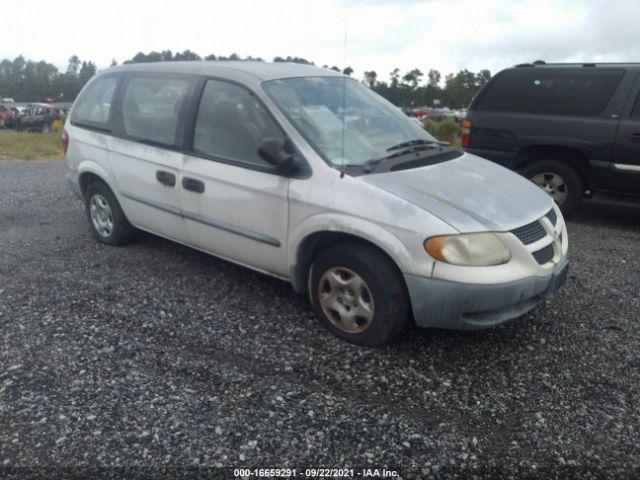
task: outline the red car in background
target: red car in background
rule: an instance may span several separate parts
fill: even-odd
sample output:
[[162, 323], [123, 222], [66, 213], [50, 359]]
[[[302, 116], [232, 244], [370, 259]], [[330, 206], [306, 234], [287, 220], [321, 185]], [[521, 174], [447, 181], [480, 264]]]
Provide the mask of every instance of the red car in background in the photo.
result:
[[0, 128], [4, 128], [9, 124], [10, 124], [13, 118], [13, 113], [11, 109], [7, 106], [5, 105], [0, 105]]

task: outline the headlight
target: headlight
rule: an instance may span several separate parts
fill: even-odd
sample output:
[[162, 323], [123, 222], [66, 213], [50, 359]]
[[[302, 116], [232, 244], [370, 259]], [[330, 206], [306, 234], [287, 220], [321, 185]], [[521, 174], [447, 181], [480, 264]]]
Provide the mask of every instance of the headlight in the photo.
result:
[[479, 233], [431, 237], [424, 242], [424, 248], [431, 256], [438, 260], [452, 264], [468, 266], [487, 266], [504, 264], [509, 261], [511, 257], [511, 253], [495, 233]]

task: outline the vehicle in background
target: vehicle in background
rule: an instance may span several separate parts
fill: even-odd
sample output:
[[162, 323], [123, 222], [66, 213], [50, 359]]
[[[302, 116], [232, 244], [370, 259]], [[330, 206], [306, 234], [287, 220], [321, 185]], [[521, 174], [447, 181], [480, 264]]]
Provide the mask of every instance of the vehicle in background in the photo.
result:
[[403, 110], [409, 116], [413, 118], [417, 118], [420, 122], [424, 122], [426, 120], [432, 120], [438, 122], [450, 118], [460, 121], [465, 118], [466, 110], [463, 109], [453, 110], [447, 107], [418, 107], [415, 108]]
[[7, 105], [11, 110], [13, 112], [14, 116], [19, 116], [17, 117], [24, 115], [27, 111], [27, 107], [26, 105], [18, 104], [10, 104], [12, 105]]
[[8, 104], [15, 103], [15, 100], [12, 98], [7, 97], [3, 98], [0, 98], [0, 103], [3, 104]]
[[16, 127], [19, 130], [26, 130], [32, 132], [38, 132], [47, 133], [51, 131], [53, 122], [57, 120], [62, 120], [67, 117], [63, 114], [63, 110], [52, 104], [42, 103], [34, 103], [28, 105], [24, 114], [20, 116], [19, 121]]
[[417, 125], [421, 127], [423, 127], [423, 123], [421, 120], [414, 116], [409, 116], [408, 118]]
[[452, 110], [452, 114], [451, 116], [456, 120], [461, 121], [465, 118], [466, 118], [467, 113], [467, 109], [463, 108], [462, 109], [458, 109]]
[[12, 123], [13, 117], [14, 115], [12, 109], [7, 106], [0, 104], [0, 128], [8, 128]]
[[138, 228], [291, 282], [297, 292], [308, 295], [320, 318], [332, 332], [350, 342], [379, 346], [396, 336], [410, 320], [425, 328], [482, 329], [516, 318], [557, 293], [566, 279], [568, 239], [563, 217], [551, 199], [525, 179], [497, 165], [440, 142], [381, 97], [358, 82], [332, 70], [290, 63], [200, 61], [135, 64], [104, 69], [87, 84], [75, 103], [62, 135], [70, 186], [84, 203], [89, 227], [97, 241], [116, 246], [130, 241]]
[[462, 146], [468, 151], [520, 172], [552, 196], [565, 213], [572, 211], [585, 196], [597, 202], [619, 205], [640, 206], [640, 63], [628, 64], [587, 63], [583, 64], [549, 64], [539, 61], [506, 69], [495, 76], [472, 100], [462, 130]]

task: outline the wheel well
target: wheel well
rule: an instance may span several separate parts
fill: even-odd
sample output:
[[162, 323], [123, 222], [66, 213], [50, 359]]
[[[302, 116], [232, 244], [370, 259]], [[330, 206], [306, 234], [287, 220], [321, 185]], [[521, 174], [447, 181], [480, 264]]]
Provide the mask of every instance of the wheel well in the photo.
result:
[[587, 156], [579, 150], [574, 148], [557, 146], [531, 146], [522, 150], [519, 156], [518, 171], [535, 161], [547, 159], [555, 159], [566, 163], [575, 169], [582, 181], [585, 189], [590, 189], [590, 166]]
[[304, 239], [298, 249], [295, 269], [292, 276], [292, 283], [295, 290], [299, 293], [306, 294], [308, 290], [308, 277], [310, 268], [315, 258], [328, 248], [347, 242], [351, 243], [356, 242], [368, 245], [374, 248], [383, 254], [398, 270], [401, 273], [395, 261], [381, 248], [375, 244], [359, 236], [341, 232], [322, 231], [311, 234]]
[[80, 189], [83, 196], [84, 197], [87, 189], [90, 184], [97, 182], [101, 182], [106, 184], [102, 178], [97, 175], [90, 172], [85, 172], [80, 175], [79, 180]]

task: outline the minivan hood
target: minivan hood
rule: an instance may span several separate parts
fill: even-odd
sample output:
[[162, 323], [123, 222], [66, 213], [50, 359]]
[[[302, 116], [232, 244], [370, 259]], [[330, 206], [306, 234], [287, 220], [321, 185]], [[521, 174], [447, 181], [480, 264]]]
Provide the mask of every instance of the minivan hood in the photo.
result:
[[420, 207], [443, 220], [460, 232], [493, 231], [508, 231], [531, 222], [543, 216], [552, 208], [553, 202], [550, 197], [527, 179], [499, 165], [465, 152], [460, 158], [419, 168], [359, 176], [362, 181], [391, 193]]

